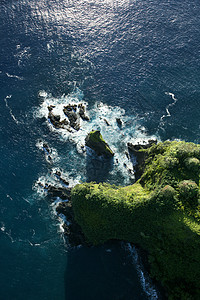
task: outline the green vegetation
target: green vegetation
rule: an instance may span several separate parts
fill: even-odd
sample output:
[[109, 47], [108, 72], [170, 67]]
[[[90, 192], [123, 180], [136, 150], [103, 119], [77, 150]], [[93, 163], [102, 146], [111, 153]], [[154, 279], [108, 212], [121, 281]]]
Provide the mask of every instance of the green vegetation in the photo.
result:
[[101, 131], [94, 130], [96, 131], [91, 131], [87, 136], [85, 141], [87, 146], [94, 150], [98, 155], [103, 155], [107, 157], [111, 157], [115, 154], [113, 152], [108, 145], [104, 140], [100, 132]]
[[140, 150], [147, 152], [146, 166], [143, 175], [135, 184], [125, 187], [118, 187], [103, 183], [98, 184], [92, 183], [86, 183], [76, 186], [72, 191], [72, 203], [76, 220], [81, 227], [88, 241], [95, 245], [105, 242], [110, 239], [125, 240], [139, 245], [148, 252], [151, 276], [160, 281], [167, 291], [170, 299], [200, 299], [200, 290], [199, 286], [200, 270], [200, 196], [199, 189], [200, 169], [199, 165], [200, 155], [200, 145], [175, 141], [171, 142], [167, 141], [153, 146], [146, 150]]

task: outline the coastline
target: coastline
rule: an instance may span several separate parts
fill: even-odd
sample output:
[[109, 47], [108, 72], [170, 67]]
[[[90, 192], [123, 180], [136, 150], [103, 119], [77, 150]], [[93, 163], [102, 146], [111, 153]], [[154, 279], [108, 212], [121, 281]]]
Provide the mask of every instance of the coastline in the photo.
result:
[[[148, 253], [148, 261], [152, 278], [160, 283], [165, 289], [169, 299], [179, 299], [183, 297], [194, 299], [200, 293], [196, 280], [198, 276], [197, 265], [183, 276], [186, 271], [184, 263], [179, 262], [179, 258], [191, 266], [192, 261], [188, 254], [191, 244], [194, 250], [195, 261], [198, 261], [199, 252], [198, 248], [199, 242], [195, 237], [199, 229], [199, 217], [200, 213], [199, 194], [200, 145], [178, 141], [169, 141], [157, 143], [157, 139], [149, 139], [138, 141], [127, 141], [127, 137], [122, 133], [124, 140], [119, 141], [123, 144], [124, 155], [129, 163], [124, 163], [123, 167], [130, 176], [134, 173], [135, 184], [120, 186], [106, 183], [106, 176], [100, 179], [96, 173], [97, 182], [91, 181], [74, 185], [70, 185], [69, 181], [61, 170], [55, 169], [51, 172], [60, 185], [38, 181], [37, 185], [44, 189], [51, 198], [64, 200], [55, 208], [58, 214], [64, 221], [64, 232], [71, 246], [87, 245], [86, 246], [103, 244], [110, 240], [118, 240], [133, 243]], [[87, 157], [95, 157], [94, 161], [103, 163], [108, 166], [108, 171], [112, 171], [114, 163], [120, 170], [119, 155], [117, 149], [109, 146], [99, 130], [86, 131], [80, 140], [79, 133], [82, 129], [81, 125], [86, 128], [90, 128], [90, 118], [87, 114], [86, 105], [78, 102], [65, 104], [67, 98], [63, 98], [60, 108], [48, 103], [46, 117], [52, 129], [58, 132], [68, 132], [86, 160], [88, 171], [92, 160]], [[51, 150], [46, 143], [42, 142], [40, 149], [43, 149], [49, 163], [51, 163]], [[112, 126], [118, 129], [121, 134], [123, 121], [116, 117]], [[182, 287], [182, 282], [190, 282], [189, 287]], [[103, 124], [110, 130], [111, 126], [108, 121]], [[196, 271], [195, 279], [191, 272]], [[177, 254], [184, 249], [183, 255]], [[96, 170], [96, 163], [91, 167]]]

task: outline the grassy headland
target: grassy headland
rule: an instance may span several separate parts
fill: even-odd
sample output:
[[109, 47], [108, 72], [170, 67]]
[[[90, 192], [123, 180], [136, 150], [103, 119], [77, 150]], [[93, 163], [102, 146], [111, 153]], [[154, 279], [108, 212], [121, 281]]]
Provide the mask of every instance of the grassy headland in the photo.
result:
[[167, 291], [170, 299], [200, 299], [199, 279], [200, 275], [200, 201], [199, 183], [200, 169], [200, 146], [192, 143], [180, 142], [167, 142], [152, 145], [149, 149], [144, 150], [147, 154], [143, 176], [135, 184], [125, 187], [119, 187], [103, 183], [85, 183], [74, 187], [72, 191], [72, 203], [76, 221], [80, 225], [87, 240], [94, 245], [103, 243], [110, 239], [123, 240], [137, 244], [148, 252], [148, 255], [152, 277], [160, 281]]

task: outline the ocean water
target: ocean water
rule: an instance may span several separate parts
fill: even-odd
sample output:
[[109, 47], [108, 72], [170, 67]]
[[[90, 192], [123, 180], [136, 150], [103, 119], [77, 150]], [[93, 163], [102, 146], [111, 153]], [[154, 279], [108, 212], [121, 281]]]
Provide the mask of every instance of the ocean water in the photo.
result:
[[[106, 181], [122, 185], [131, 184], [134, 180], [132, 165], [125, 154], [127, 141], [144, 140], [154, 136], [160, 140], [171, 139], [180, 139], [200, 143], [200, 118], [199, 114], [200, 94], [200, 38], [199, 34], [200, 22], [200, 3], [196, 0], [189, 1], [183, 0], [134, 0], [47, 0], [0, 0], [0, 151], [1, 156], [0, 189], [0, 243], [1, 247], [0, 264], [0, 299], [6, 300], [37, 299], [76, 300], [103, 299], [108, 300], [161, 299], [161, 296], [149, 280], [138, 258], [137, 250], [133, 246], [119, 243], [109, 243], [102, 246], [90, 248], [80, 247], [71, 249], [63, 236], [61, 221], [55, 214], [55, 205], [48, 202], [44, 194], [39, 188], [38, 182], [51, 182], [60, 185], [55, 175], [56, 170], [61, 170], [72, 185], [80, 181]], [[54, 130], [47, 120], [47, 106], [55, 103], [58, 111], [69, 101], [86, 103], [91, 123], [82, 122], [81, 132], [70, 134], [63, 130]], [[112, 165], [100, 159], [92, 152], [83, 152], [81, 146], [88, 131], [92, 129], [101, 129], [103, 135], [109, 142], [116, 154]], [[44, 141], [51, 147], [52, 161], [50, 162], [42, 147]], [[123, 120], [122, 130], [119, 129], [114, 121], [117, 116]], [[110, 125], [106, 125], [105, 118]]]

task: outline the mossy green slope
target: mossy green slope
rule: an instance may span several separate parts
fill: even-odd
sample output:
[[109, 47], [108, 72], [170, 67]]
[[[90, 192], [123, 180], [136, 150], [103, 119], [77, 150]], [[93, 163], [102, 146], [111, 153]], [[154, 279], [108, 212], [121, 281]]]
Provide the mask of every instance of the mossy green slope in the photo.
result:
[[145, 171], [140, 180], [131, 186], [125, 187], [118, 187], [107, 184], [84, 183], [75, 187], [72, 191], [72, 202], [76, 220], [79, 224], [89, 242], [96, 245], [111, 239], [117, 239], [124, 240], [138, 244], [144, 249], [148, 251], [151, 271], [151, 275], [161, 282], [168, 292], [170, 299], [200, 299], [199, 279], [200, 275], [200, 207], [199, 202], [200, 146], [192, 143], [178, 142], [162, 142], [147, 149], [148, 155]]
[[111, 157], [114, 155], [113, 151], [112, 151], [107, 143], [106, 143], [101, 134], [100, 131], [96, 130], [92, 130], [87, 136], [85, 140], [87, 146], [94, 150], [98, 155], [103, 155], [107, 157]]

